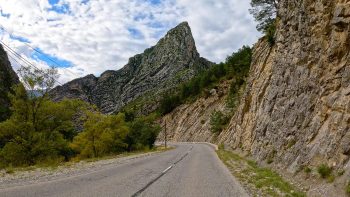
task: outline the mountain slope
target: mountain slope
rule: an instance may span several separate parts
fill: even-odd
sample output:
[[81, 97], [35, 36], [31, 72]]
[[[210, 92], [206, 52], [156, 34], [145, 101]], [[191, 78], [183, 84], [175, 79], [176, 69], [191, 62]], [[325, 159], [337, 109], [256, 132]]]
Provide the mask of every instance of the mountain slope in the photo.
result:
[[8, 57], [1, 44], [0, 47], [0, 121], [1, 121], [7, 118], [9, 114], [9, 108], [10, 102], [8, 96], [7, 96], [10, 91], [12, 86], [19, 83], [19, 79], [15, 72], [14, 72], [8, 59]]
[[[109, 113], [117, 111], [127, 104], [141, 96], [150, 93], [155, 96], [154, 100], [158, 100], [157, 96], [175, 87], [180, 83], [189, 79], [202, 70], [208, 68], [212, 63], [200, 57], [197, 51], [190, 27], [187, 22], [183, 22], [173, 29], [168, 32], [165, 37], [160, 40], [156, 45], [146, 50], [142, 53], [130, 58], [128, 64], [118, 71], [106, 71], [99, 77], [95, 77], [91, 75], [78, 79], [72, 81], [62, 86], [57, 87], [50, 92], [54, 100], [60, 100], [64, 98], [79, 98], [96, 105], [105, 113]], [[155, 107], [150, 106], [152, 111]]]

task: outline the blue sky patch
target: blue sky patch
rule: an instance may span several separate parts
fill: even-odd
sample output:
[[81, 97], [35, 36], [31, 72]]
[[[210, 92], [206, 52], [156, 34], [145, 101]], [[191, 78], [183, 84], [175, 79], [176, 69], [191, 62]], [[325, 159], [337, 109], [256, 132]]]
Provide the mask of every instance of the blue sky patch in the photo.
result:
[[159, 5], [161, 2], [161, 0], [148, 0], [151, 4], [155, 5]]
[[81, 2], [82, 4], [86, 4], [90, 1], [88, 0], [82, 0]]
[[10, 14], [8, 13], [4, 13], [3, 10], [0, 10], [0, 15], [3, 17], [9, 18], [10, 16]]
[[48, 9], [48, 11], [52, 11], [56, 12], [60, 14], [68, 14], [72, 11], [70, 9], [69, 4], [59, 4], [59, 1], [61, 0], [49, 0], [49, 2], [51, 6], [52, 7]]
[[128, 28], [128, 30], [132, 37], [136, 39], [143, 39], [144, 37], [141, 31], [138, 30], [134, 28]]
[[11, 39], [19, 41], [25, 43], [23, 42], [27, 43], [30, 43], [30, 40], [26, 38], [19, 36], [14, 35], [10, 35], [10, 37]]
[[49, 4], [52, 5], [59, 4], [57, 3], [61, 0], [48, 0]]
[[[51, 65], [55, 67], [63, 68], [67, 68], [72, 66], [72, 63], [66, 60], [61, 59], [57, 57], [44, 53], [41, 49], [37, 48], [35, 49], [41, 53], [35, 52], [31, 55], [31, 59], [32, 58], [36, 60], [40, 60], [45, 62], [49, 65]], [[54, 62], [55, 62], [59, 65], [56, 65]], [[53, 62], [51, 60], [55, 61]]]

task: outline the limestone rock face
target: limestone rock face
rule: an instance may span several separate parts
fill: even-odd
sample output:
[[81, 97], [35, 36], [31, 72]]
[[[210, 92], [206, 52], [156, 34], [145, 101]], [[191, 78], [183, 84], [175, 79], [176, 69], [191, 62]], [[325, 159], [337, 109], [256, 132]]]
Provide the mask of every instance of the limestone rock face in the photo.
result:
[[16, 73], [14, 72], [8, 59], [7, 53], [6, 53], [3, 48], [1, 44], [0, 47], [0, 121], [1, 121], [7, 118], [9, 114], [9, 108], [10, 102], [8, 97], [8, 93], [11, 91], [11, 87], [14, 85], [19, 83], [19, 79]]
[[200, 57], [195, 45], [195, 42], [192, 36], [191, 29], [186, 21], [168, 32], [165, 37], [160, 40], [156, 45], [146, 50], [142, 53], [130, 58], [128, 64], [118, 71], [106, 71], [98, 78], [91, 75], [70, 82], [62, 86], [57, 87], [50, 92], [54, 100], [60, 100], [66, 97], [71, 98], [79, 98], [96, 105], [105, 113], [109, 113], [117, 111], [122, 107], [135, 99], [148, 93], [155, 95], [175, 87], [180, 83], [189, 79], [202, 70], [208, 68], [212, 63]]
[[261, 40], [255, 45], [254, 56], [247, 87], [237, 112], [231, 121], [229, 128], [219, 136], [219, 143], [224, 143], [234, 148], [240, 147], [262, 162], [272, 155], [275, 164], [286, 168], [291, 172], [295, 172], [302, 166], [316, 166], [323, 163], [338, 169], [350, 169], [350, 30], [350, 2], [342, 0], [323, 1], [319, 0], [293, 0], [281, 0], [278, 14], [280, 18], [278, 23], [276, 44], [272, 49], [266, 41]]
[[206, 98], [198, 98], [195, 102], [188, 104], [184, 104], [178, 107], [173, 111], [160, 119], [159, 122], [163, 129], [158, 137], [159, 141], [164, 140], [164, 129], [166, 125], [167, 131], [167, 139], [170, 141], [185, 142], [189, 141], [196, 142], [216, 142], [216, 134], [213, 134], [210, 129], [210, 120], [211, 114], [215, 111], [223, 111], [227, 110], [226, 105], [226, 96], [229, 90], [230, 82], [226, 81], [214, 89], [211, 90]]

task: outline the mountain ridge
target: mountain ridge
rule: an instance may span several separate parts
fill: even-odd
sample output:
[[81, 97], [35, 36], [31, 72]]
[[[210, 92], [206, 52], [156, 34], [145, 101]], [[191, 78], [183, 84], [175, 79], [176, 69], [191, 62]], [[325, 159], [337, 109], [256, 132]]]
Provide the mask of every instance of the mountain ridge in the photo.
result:
[[[213, 64], [200, 56], [196, 48], [195, 42], [190, 28], [188, 22], [183, 22], [169, 31], [164, 37], [160, 39], [156, 45], [144, 50], [144, 52], [131, 57], [126, 65], [122, 68], [118, 70], [108, 70], [104, 72], [98, 78], [93, 75], [88, 75], [84, 77], [73, 80], [61, 86], [54, 88], [50, 93], [53, 100], [58, 101], [64, 98], [78, 98], [96, 105], [103, 113], [112, 113], [117, 111], [127, 104], [148, 92], [152, 91], [156, 95], [160, 95], [171, 89], [175, 88], [181, 82], [187, 81], [202, 70], [210, 67]], [[156, 109], [152, 105], [151, 110]]]

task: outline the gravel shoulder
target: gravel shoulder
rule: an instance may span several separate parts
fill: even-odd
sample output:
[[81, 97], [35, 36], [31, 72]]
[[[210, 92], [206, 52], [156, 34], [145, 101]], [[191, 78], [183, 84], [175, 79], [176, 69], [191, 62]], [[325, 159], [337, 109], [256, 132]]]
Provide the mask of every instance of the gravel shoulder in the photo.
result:
[[164, 151], [161, 150], [147, 153], [135, 153], [131, 155], [123, 155], [123, 154], [113, 157], [115, 158], [104, 159], [93, 161], [84, 160], [79, 162], [72, 162], [66, 163], [57, 167], [33, 168], [34, 169], [27, 168], [30, 170], [16, 170], [12, 173], [8, 173], [5, 169], [0, 171], [0, 189], [6, 188], [26, 185], [50, 181], [73, 176], [77, 176], [89, 173], [108, 168], [108, 167], [129, 162], [135, 159], [145, 157], [159, 153]]

